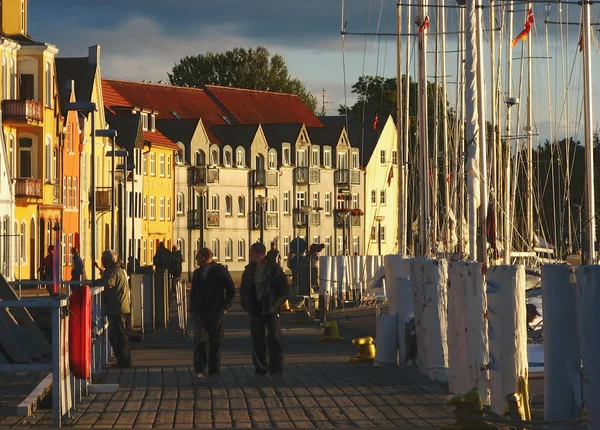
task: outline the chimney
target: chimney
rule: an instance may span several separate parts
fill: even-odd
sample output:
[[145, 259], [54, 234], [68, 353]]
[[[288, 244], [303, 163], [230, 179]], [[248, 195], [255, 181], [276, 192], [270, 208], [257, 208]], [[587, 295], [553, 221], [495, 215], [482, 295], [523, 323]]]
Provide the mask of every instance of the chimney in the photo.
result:
[[95, 45], [88, 48], [88, 63], [91, 64], [99, 65], [100, 63], [100, 53], [101, 49], [100, 45]]

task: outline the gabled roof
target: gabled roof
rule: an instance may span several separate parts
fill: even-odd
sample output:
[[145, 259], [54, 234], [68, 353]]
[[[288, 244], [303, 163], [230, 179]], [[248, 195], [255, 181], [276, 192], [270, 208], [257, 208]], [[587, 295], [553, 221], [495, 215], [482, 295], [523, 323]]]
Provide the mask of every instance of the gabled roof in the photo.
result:
[[198, 127], [199, 119], [187, 119], [183, 120], [171, 119], [157, 119], [156, 126], [161, 132], [161, 133], [174, 142], [181, 142], [188, 146]]
[[141, 119], [139, 114], [123, 115], [113, 115], [105, 109], [106, 121], [110, 128], [117, 131], [116, 143], [121, 147], [130, 151], [134, 148], [143, 148], [142, 126]]
[[[303, 126], [303, 124], [263, 124], [262, 127], [265, 137], [270, 148], [274, 148], [280, 157], [282, 157], [282, 143], [286, 142], [293, 144], [297, 141]], [[293, 149], [290, 154], [291, 160], [291, 164], [295, 164], [295, 152]]]
[[317, 116], [295, 95], [272, 92], [206, 85], [205, 90], [222, 109], [227, 112], [234, 121], [240, 124], [273, 124], [302, 123], [312, 127], [321, 127], [322, 125]]
[[176, 151], [180, 149], [178, 145], [162, 133], [157, 129], [154, 132], [150, 131], [143, 131], [143, 140], [150, 142], [154, 145], [158, 145], [164, 148], [170, 149]]
[[89, 63], [88, 57], [76, 57], [72, 58], [56, 58], [55, 60], [57, 81], [58, 85], [61, 111], [66, 113], [66, 104], [70, 98], [70, 88], [69, 84], [72, 79], [75, 83], [75, 90], [76, 100], [81, 101], [90, 101], [92, 97], [93, 88], [97, 65]]
[[258, 131], [259, 125], [255, 124], [249, 125], [222, 125], [213, 127], [214, 132], [219, 138], [223, 144], [235, 147], [239, 145], [249, 148], [254, 140], [255, 136]]
[[306, 127], [312, 144], [322, 146], [331, 146], [335, 148], [343, 132], [343, 126], [331, 126], [327, 127]]
[[[378, 142], [379, 137], [388, 118], [379, 118], [376, 130], [373, 130], [373, 124], [363, 123], [362, 118], [358, 118], [358, 113], [353, 114], [349, 112], [347, 132], [348, 138], [352, 147], [360, 148], [360, 165], [366, 167], [373, 153]], [[346, 126], [346, 118], [343, 116], [328, 116], [321, 117], [321, 121], [328, 126]]]

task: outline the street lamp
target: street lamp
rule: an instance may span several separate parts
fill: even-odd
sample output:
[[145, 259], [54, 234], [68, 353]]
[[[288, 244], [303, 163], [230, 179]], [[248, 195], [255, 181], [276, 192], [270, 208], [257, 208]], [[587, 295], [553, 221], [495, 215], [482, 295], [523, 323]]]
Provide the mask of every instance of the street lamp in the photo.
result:
[[313, 209], [311, 206], [305, 205], [300, 208], [302, 212], [305, 216], [306, 226], [306, 235], [307, 251], [310, 242], [309, 241], [309, 215], [312, 211]]
[[[96, 262], [96, 195], [95, 172], [95, 120], [96, 104], [92, 102], [71, 102], [66, 104], [66, 112], [73, 111], [80, 112], [86, 115], [91, 114], [91, 156], [92, 160], [91, 165], [91, 195], [90, 199], [91, 213], [91, 244], [92, 248], [91, 253], [91, 258], [94, 263]], [[96, 278], [95, 271], [92, 265], [92, 285]]]
[[98, 137], [108, 137], [112, 139], [112, 146], [113, 150], [106, 153], [105, 155], [111, 157], [112, 165], [112, 169], [111, 210], [111, 220], [112, 228], [111, 243], [111, 247], [114, 251], [115, 245], [115, 235], [116, 231], [114, 227], [115, 225], [115, 206], [114, 202], [116, 193], [116, 183], [115, 172], [116, 166], [115, 157], [119, 157], [126, 156], [127, 153], [124, 151], [119, 151], [115, 149], [116, 145], [117, 130], [108, 129], [106, 130], [96, 130], [95, 135]]
[[376, 217], [375, 215], [375, 220], [378, 224], [378, 255], [381, 255], [381, 222], [384, 221], [385, 217], [384, 215], [377, 215]]
[[261, 195], [257, 195], [255, 199], [258, 204], [260, 208], [260, 243], [264, 245], [263, 235], [264, 237], [264, 209], [265, 197]]
[[[128, 209], [127, 200], [127, 180], [128, 172], [135, 169], [135, 164], [127, 164], [127, 151], [124, 151], [126, 154], [124, 158], [125, 160], [125, 164], [120, 164], [116, 166], [119, 176], [123, 178], [123, 189], [121, 210], [122, 214], [122, 230], [119, 235], [121, 244], [120, 254], [123, 260], [126, 261], [127, 251], [127, 207]], [[133, 184], [132, 187], [133, 190]], [[133, 248], [133, 242], [132, 245]]]
[[[200, 234], [199, 238], [200, 242], [200, 248], [204, 248], [204, 216], [203, 212], [204, 208], [203, 207], [204, 195], [208, 189], [207, 185], [202, 184], [200, 185], [193, 185], [193, 189], [198, 193], [200, 198], [199, 201], [198, 215], [200, 227]], [[191, 251], [191, 245], [189, 248]], [[194, 201], [195, 203], [195, 198]]]
[[343, 210], [338, 212], [338, 214], [342, 220], [343, 236], [342, 234], [343, 242], [343, 255], [346, 255], [347, 251], [347, 247], [346, 228], [346, 222], [350, 214], [349, 210]]

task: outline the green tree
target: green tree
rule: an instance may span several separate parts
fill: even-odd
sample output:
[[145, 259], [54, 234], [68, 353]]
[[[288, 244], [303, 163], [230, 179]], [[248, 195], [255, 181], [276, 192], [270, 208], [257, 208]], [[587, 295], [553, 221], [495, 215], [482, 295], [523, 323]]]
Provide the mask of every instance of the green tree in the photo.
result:
[[209, 52], [195, 56], [186, 56], [176, 64], [168, 75], [171, 84], [175, 85], [193, 87], [202, 87], [202, 85], [216, 85], [258, 90], [278, 92], [297, 95], [314, 113], [317, 107], [317, 98], [309, 92], [299, 79], [290, 76], [288, 69], [282, 56], [277, 54], [271, 55], [267, 48], [260, 46], [254, 49], [235, 48], [224, 53], [215, 53]]

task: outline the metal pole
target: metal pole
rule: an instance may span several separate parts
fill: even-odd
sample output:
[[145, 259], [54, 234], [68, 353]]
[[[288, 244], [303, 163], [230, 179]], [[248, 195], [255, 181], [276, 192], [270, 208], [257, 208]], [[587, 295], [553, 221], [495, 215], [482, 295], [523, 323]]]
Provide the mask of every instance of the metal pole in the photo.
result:
[[[403, 194], [403, 198], [407, 203], [399, 206], [401, 207], [403, 223], [400, 223], [400, 233], [399, 246], [400, 254], [403, 255], [407, 252], [407, 231], [410, 224], [408, 216], [408, 181], [409, 166], [408, 162], [409, 142], [410, 116], [410, 66], [411, 46], [410, 39], [407, 39], [405, 61], [405, 82], [403, 106], [405, 120], [403, 134], [403, 140], [401, 156], [401, 169], [400, 173], [404, 185], [402, 189]], [[411, 14], [412, 6], [407, 5], [406, 22], [407, 30], [412, 25], [411, 18]]]
[[115, 248], [116, 235], [115, 222], [115, 198], [116, 190], [115, 171], [116, 167], [115, 160], [115, 152], [116, 150], [115, 145], [116, 139], [114, 136], [112, 139], [112, 153], [111, 157], [112, 165], [112, 188], [111, 192], [112, 196], [111, 200], [111, 250]]
[[[401, 4], [397, 3], [397, 30], [398, 34], [397, 39], [397, 90], [396, 111], [397, 115], [396, 122], [397, 140], [398, 168], [398, 201], [403, 201], [406, 197], [406, 190], [404, 174], [404, 153], [403, 136], [402, 132], [403, 128], [403, 114], [402, 109], [403, 105], [402, 78], [402, 38], [401, 34], [402, 22]], [[398, 242], [399, 246], [398, 255], [404, 255], [405, 251], [404, 233], [406, 220], [404, 216], [404, 205], [398, 205]]]
[[[135, 222], [137, 201], [135, 193], [135, 171], [137, 166], [135, 162], [132, 171], [132, 221], [131, 248], [130, 252], [132, 260], [132, 273], [134, 273], [136, 269], [136, 265], [135, 261], [137, 250], [135, 235]], [[133, 150], [135, 155], [135, 147]]]
[[200, 232], [200, 237], [199, 235], [200, 243], [200, 248], [204, 247], [204, 215], [203, 211], [204, 207], [204, 192], [202, 192], [201, 194], [200, 192], [199, 205], [199, 210]]
[[381, 221], [378, 221], [378, 255], [381, 256]]
[[587, 210], [586, 229], [588, 230], [588, 240], [586, 253], [583, 264], [594, 264], [595, 260], [595, 238], [596, 234], [594, 181], [593, 140], [593, 125], [591, 69], [591, 48], [592, 50], [590, 6], [591, 1], [585, 0], [581, 3], [583, 10], [583, 57], [584, 111], [585, 171], [586, 208]]
[[96, 183], [95, 170], [96, 160], [95, 155], [96, 151], [95, 142], [95, 111], [91, 111], [90, 114], [92, 118], [91, 123], [92, 130], [91, 131], [91, 156], [92, 160], [91, 165], [91, 194], [90, 198], [91, 214], [91, 240], [92, 248], [91, 252], [92, 266], [92, 286], [96, 278], [96, 269], [94, 266], [96, 262], [96, 243], [97, 239], [96, 224]]
[[[528, 84], [527, 95], [527, 168], [526, 176], [527, 182], [527, 199], [526, 203], [527, 225], [526, 234], [527, 246], [526, 251], [533, 249], [534, 243], [534, 222], [533, 201], [534, 197], [533, 180], [533, 118], [532, 95], [532, 57], [533, 53], [532, 46], [532, 37], [527, 37], [527, 80]], [[530, 10], [532, 7], [532, 3], [528, 3], [527, 9]]]
[[260, 210], [260, 243], [263, 244], [264, 244], [264, 202], [263, 204], [259, 204]]
[[[504, 264], [510, 264], [511, 258], [512, 236], [513, 228], [511, 222], [513, 218], [513, 210], [510, 205], [511, 177], [511, 145], [507, 141], [505, 152], [505, 162], [504, 169], [505, 183], [503, 191], [504, 209]], [[507, 80], [506, 87], [509, 95], [512, 95], [512, 63], [511, 46], [513, 38], [512, 27], [513, 29], [513, 14], [508, 12], [507, 39], [508, 44], [507, 49]], [[506, 114], [506, 134], [511, 136], [511, 107], [507, 105]], [[508, 5], [509, 10], [513, 11], [513, 2], [511, 1]]]
[[122, 231], [120, 236], [122, 244], [121, 250], [122, 248], [121, 258], [125, 258], [127, 254], [127, 247], [126, 238], [127, 226], [126, 228], [127, 220], [127, 183], [128, 167], [127, 169], [128, 158], [126, 154], [124, 157], [124, 164], [123, 168], [124, 174], [123, 185], [122, 208], [123, 215], [122, 216], [123, 221], [122, 226]]

